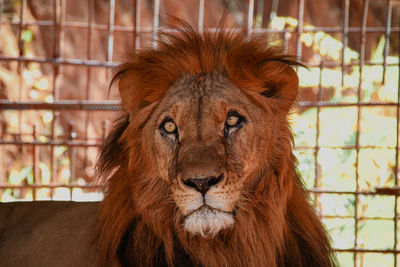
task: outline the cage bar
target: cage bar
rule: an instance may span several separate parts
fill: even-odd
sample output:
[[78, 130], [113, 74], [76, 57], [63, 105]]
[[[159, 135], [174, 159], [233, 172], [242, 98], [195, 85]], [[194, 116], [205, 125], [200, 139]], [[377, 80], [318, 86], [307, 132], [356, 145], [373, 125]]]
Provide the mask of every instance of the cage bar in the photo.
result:
[[201, 34], [203, 32], [203, 28], [204, 12], [204, 0], [199, 0], [199, 4], [198, 19], [198, 30]]
[[247, 21], [247, 33], [249, 37], [252, 35], [253, 26], [254, 8], [254, 0], [249, 0], [248, 8]]
[[298, 60], [301, 60], [302, 56], [302, 49], [301, 36], [303, 32], [303, 28], [304, 10], [304, 0], [298, 0], [298, 11], [297, 18], [298, 22], [297, 29], [297, 36], [296, 55]]
[[346, 67], [345, 60], [345, 55], [346, 49], [348, 45], [348, 38], [349, 18], [349, 0], [344, 0], [343, 5], [344, 14], [343, 17], [343, 24], [342, 43], [343, 43], [342, 48], [341, 60], [342, 66], [341, 84], [343, 87], [344, 83], [344, 79]]
[[153, 20], [152, 39], [152, 44], [154, 48], [157, 46], [158, 34], [159, 27], [160, 9], [160, 0], [154, 0], [154, 8], [153, 12], [154, 12], [153, 16]]
[[[359, 82], [357, 92], [357, 101], [359, 104], [362, 100], [362, 85], [363, 69], [365, 53], [366, 32], [365, 32], [367, 20], [368, 8], [369, 4], [369, 0], [363, 0], [363, 8], [361, 30], [360, 51]], [[361, 112], [361, 108], [358, 104], [357, 109], [357, 116], [356, 139], [356, 191], [359, 191], [359, 163], [360, 141], [360, 130]], [[359, 202], [358, 195], [355, 195], [355, 200], [354, 231], [355, 234], [354, 239], [354, 249], [358, 248], [358, 230], [359, 226], [358, 209]], [[354, 252], [354, 267], [358, 266], [357, 265], [357, 251]]]
[[389, 45], [391, 29], [392, 9], [392, 2], [393, 1], [389, 0], [387, 2], [387, 11], [386, 13], [387, 15], [385, 37], [384, 57], [383, 60], [383, 67], [382, 84], [385, 84], [386, 82], [385, 77], [386, 75], [387, 59], [389, 51]]

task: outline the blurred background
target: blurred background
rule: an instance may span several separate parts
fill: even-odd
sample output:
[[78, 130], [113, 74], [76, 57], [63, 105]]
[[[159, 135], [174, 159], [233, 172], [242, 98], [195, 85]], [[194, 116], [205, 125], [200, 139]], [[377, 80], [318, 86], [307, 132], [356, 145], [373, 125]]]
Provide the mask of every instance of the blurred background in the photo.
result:
[[107, 132], [111, 121], [118, 116], [119, 104], [117, 90], [108, 91], [111, 69], [124, 59], [126, 52], [156, 45], [157, 31], [168, 23], [167, 13], [186, 20], [199, 31], [215, 30], [225, 8], [229, 9], [227, 27], [237, 29], [246, 28], [250, 34], [264, 36], [267, 44], [281, 45], [289, 53], [301, 58], [310, 69], [299, 68], [300, 86], [298, 101], [290, 116], [291, 124], [295, 137], [295, 153], [299, 162], [298, 169], [310, 194], [310, 199], [330, 233], [341, 266], [400, 266], [399, 221], [399, 138], [400, 0], [130, 0], [0, 0], [0, 201], [65, 200], [87, 201], [102, 200], [97, 185], [92, 176], [98, 148]]

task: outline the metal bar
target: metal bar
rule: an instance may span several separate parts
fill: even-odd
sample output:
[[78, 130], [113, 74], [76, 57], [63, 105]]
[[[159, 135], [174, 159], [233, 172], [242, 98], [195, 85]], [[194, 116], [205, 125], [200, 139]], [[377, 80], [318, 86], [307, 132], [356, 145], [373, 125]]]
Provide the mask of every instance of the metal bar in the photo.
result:
[[342, 67], [341, 84], [343, 87], [344, 83], [345, 69], [346, 69], [345, 60], [345, 55], [346, 49], [348, 45], [348, 38], [349, 18], [349, 0], [344, 0], [344, 5], [343, 10], [344, 8], [343, 24], [342, 43], [342, 50], [341, 61]]
[[[53, 58], [58, 58], [61, 56], [60, 49], [60, 33], [62, 29], [61, 24], [61, 14], [63, 13], [62, 8], [63, 4], [64, 3], [60, 2], [64, 0], [53, 0]], [[58, 96], [58, 92], [56, 89], [54, 92], [56, 97]], [[54, 66], [55, 68], [58, 66]], [[55, 71], [58, 72], [58, 71], [59, 70]]]
[[365, 249], [359, 248], [357, 249], [334, 249], [334, 251], [341, 252], [351, 252], [368, 253], [380, 253], [384, 254], [389, 253], [397, 254], [400, 253], [400, 250], [387, 250], [369, 249]]
[[[319, 215], [320, 218], [329, 219], [338, 219], [336, 218], [345, 219], [354, 219], [354, 216], [342, 215]], [[359, 220], [373, 220], [388, 221], [392, 221], [393, 219], [394, 218], [382, 217], [359, 217]]]
[[386, 27], [385, 36], [385, 44], [384, 51], [383, 68], [382, 83], [385, 84], [386, 82], [386, 77], [385, 79], [386, 73], [387, 61], [387, 57], [389, 52], [389, 48], [390, 36], [391, 28], [392, 8], [392, 2], [391, 0], [387, 0], [387, 17], [386, 24], [385, 29]]
[[[314, 157], [314, 175], [315, 175], [314, 179], [315, 179], [314, 183], [314, 187], [318, 187], [317, 188], [321, 186], [320, 184], [318, 162], [319, 144], [320, 130], [319, 132], [320, 126], [320, 117], [319, 119], [320, 111], [320, 106], [317, 107], [316, 128], [315, 142]], [[322, 72], [324, 67], [323, 62], [323, 60], [321, 60], [320, 68], [319, 81], [317, 97], [317, 102], [320, 102], [322, 97]], [[319, 200], [317, 195], [315, 195], [314, 202], [314, 207], [317, 207], [316, 203], [317, 204]]]
[[[354, 145], [331, 146], [327, 145], [320, 145], [319, 148], [326, 148], [337, 149], [335, 148], [341, 149], [345, 149], [343, 150], [350, 149], [356, 149], [356, 146]], [[378, 146], [367, 145], [363, 146], [360, 146], [360, 148], [367, 149], [395, 149], [395, 147], [385, 146]], [[317, 147], [313, 146], [295, 146], [294, 149], [299, 150], [315, 149]]]
[[[38, 148], [37, 147], [34, 143], [32, 146], [32, 158], [33, 166], [32, 170], [33, 174], [33, 184], [37, 185], [40, 177], [39, 166], [39, 157], [40, 157]], [[35, 141], [37, 141], [37, 127], [35, 126], [33, 126], [33, 133], [32, 133], [34, 142]], [[33, 187], [33, 200], [36, 200], [36, 191]]]
[[[12, 61], [31, 62], [46, 63], [50, 63], [54, 65], [75, 65], [91, 67], [101, 67], [112, 68], [118, 66], [119, 62], [105, 62], [93, 60], [70, 59], [60, 58], [55, 59], [51, 58], [37, 57], [24, 57], [26, 56], [16, 57], [0, 55], [0, 61]], [[331, 68], [341, 66], [341, 62], [325, 62], [324, 65], [327, 68]], [[363, 65], [372, 66], [380, 66], [383, 64], [369, 61], [365, 61]], [[284, 37], [285, 39], [284, 46], [287, 50], [287, 42], [289, 37], [286, 33]], [[355, 66], [359, 66], [359, 63], [354, 62], [347, 64], [348, 67]], [[309, 63], [311, 64], [306, 65], [310, 68], [315, 67], [319, 67], [319, 63], [317, 64]], [[387, 63], [386, 66], [397, 66], [397, 63]], [[254, 29], [252, 33], [255, 33]]]
[[250, 37], [251, 37], [253, 29], [253, 25], [254, 9], [254, 0], [249, 0], [248, 8], [247, 21], [247, 36]]
[[[360, 51], [360, 68], [359, 83], [357, 93], [357, 101], [359, 104], [362, 100], [362, 84], [363, 74], [362, 76], [364, 61], [365, 53], [365, 49], [366, 35], [365, 30], [367, 22], [367, 18], [368, 10], [369, 0], [364, 0], [361, 29], [361, 37], [360, 44], [361, 42]], [[358, 192], [360, 187], [359, 186], [359, 166], [360, 136], [361, 109], [358, 105], [357, 112], [356, 141], [356, 191]], [[355, 227], [354, 248], [358, 247], [358, 227], [359, 222], [358, 217], [358, 195], [355, 195], [355, 215], [354, 213]], [[358, 266], [357, 265], [357, 253], [354, 254], [354, 267]]]
[[[14, 140], [5, 140], [5, 138], [4, 137], [1, 141], [0, 139], [0, 144], [4, 144], [17, 145], [25, 144], [29, 145], [36, 144], [41, 144], [45, 145], [47, 144], [51, 144], [51, 142], [45, 142], [37, 141], [39, 142], [21, 141], [20, 139]], [[319, 146], [319, 148], [341, 149], [343, 150], [354, 149], [356, 148], [353, 146]], [[372, 146], [360, 146], [360, 148], [367, 149], [395, 149], [394, 147]], [[315, 147], [311, 146], [300, 146], [293, 148], [298, 151], [303, 150], [308, 150], [315, 149]], [[21, 133], [15, 134], [11, 133], [7, 133], [8, 136], [21, 137], [19, 136], [29, 135], [33, 135], [31, 134], [25, 134]], [[90, 144], [90, 146], [94, 146], [98, 144], [100, 145], [102, 143], [91, 143], [90, 141], [86, 141]], [[53, 144], [58, 145], [65, 145], [69, 143], [56, 142]], [[42, 136], [48, 138], [52, 136], [50, 136], [41, 134], [40, 136]], [[81, 141], [83, 142], [77, 144], [83, 144], [86, 142], [85, 141]], [[58, 136], [58, 138], [64, 137], [62, 136]]]
[[[341, 63], [339, 62], [335, 62], [329, 61], [331, 62], [325, 62], [324, 65], [327, 68], [332, 68], [341, 66]], [[380, 66], [383, 64], [381, 63], [377, 63], [370, 61], [366, 61], [364, 58], [364, 66]], [[349, 64], [345, 64], [349, 67], [355, 66], [359, 66], [359, 63], [347, 63]], [[319, 64], [315, 64], [311, 63], [307, 65], [310, 68], [315, 67], [319, 67]], [[397, 64], [395, 63], [387, 63], [387, 66], [397, 66]]]
[[111, 0], [109, 1], [110, 5], [109, 12], [108, 31], [108, 42], [107, 57], [107, 61], [110, 62], [112, 61], [113, 57], [113, 50], [114, 36], [114, 32], [115, 12], [115, 0]]
[[342, 191], [328, 190], [319, 188], [315, 188], [311, 190], [308, 191], [316, 194], [340, 194], [359, 195], [388, 195], [392, 196], [397, 195], [399, 194], [399, 190], [395, 191], [383, 191], [385, 190], [379, 191]]
[[120, 101], [109, 100], [105, 101], [79, 100], [57, 100], [51, 103], [48, 103], [40, 101], [13, 101], [2, 99], [0, 99], [0, 110], [5, 110], [9, 109], [14, 110], [35, 110], [39, 109], [46, 110], [97, 110], [112, 111], [120, 109]]
[[[396, 108], [396, 140], [395, 161], [395, 168], [394, 172], [395, 178], [395, 184], [398, 188], [399, 184], [399, 174], [398, 176], [399, 170], [399, 137], [400, 131], [399, 133], [400, 121], [400, 108], [399, 104]], [[394, 210], [395, 214], [394, 221], [394, 248], [395, 250], [398, 246], [398, 222], [399, 218], [398, 209], [398, 196], [396, 196], [395, 199], [395, 205]], [[399, 75], [397, 93], [397, 102], [400, 103], [400, 60], [398, 63], [398, 71]], [[397, 257], [395, 257], [395, 266], [397, 266], [398, 260], [397, 262]], [[398, 46], [398, 53], [400, 56], [400, 46]], [[389, 6], [392, 2], [390, 0], [388, 4]], [[400, 41], [400, 32], [398, 35]], [[389, 41], [384, 44], [389, 44]], [[384, 76], [385, 78], [385, 73]]]
[[[26, 7], [26, 0], [22, 0], [21, 2], [21, 6], [19, 11], [20, 13], [20, 18], [18, 30], [18, 51], [20, 57], [24, 54], [24, 44], [23, 35], [22, 35], [25, 28], [24, 19], [24, 15]], [[17, 62], [18, 87], [18, 100], [21, 100], [22, 98], [23, 84], [23, 80], [22, 75], [24, 64], [20, 62]], [[18, 113], [18, 122], [17, 120], [18, 127], [18, 131], [21, 132], [22, 128], [22, 114], [19, 110]], [[17, 197], [19, 197], [20, 190], [13, 190], [13, 195]]]
[[[8, 133], [4, 135], [12, 139], [19, 140], [25, 140], [23, 139], [26, 135], [28, 137], [32, 137], [32, 133], [22, 132], [23, 133], [18, 133], [8, 132]], [[60, 139], [68, 139], [70, 135], [66, 134], [61, 134], [57, 136]], [[46, 138], [48, 139], [52, 136], [49, 134], [44, 134], [43, 132], [40, 136], [42, 138]], [[104, 140], [102, 139], [98, 137], [99, 138], [94, 138], [88, 140]], [[39, 133], [37, 134], [39, 137]], [[28, 139], [26, 140], [31, 140], [29, 139]], [[6, 137], [5, 140], [7, 139]]]
[[[95, 5], [94, 0], [88, 0], [88, 24], [89, 26], [87, 30], [87, 42], [86, 51], [87, 59], [90, 60], [92, 59], [92, 45], [91, 47], [92, 39], [92, 24], [94, 16], [95, 10]], [[91, 67], [86, 67], [86, 75], [85, 96], [85, 100], [89, 100], [90, 98], [91, 71]], [[84, 115], [84, 140], [86, 141], [88, 138], [89, 116], [90, 116], [88, 110]], [[85, 149], [84, 154], [84, 166], [86, 166], [88, 161], [88, 156], [87, 149]], [[73, 171], [71, 167], [70, 172], [71, 177], [75, 177], [74, 169]], [[72, 155], [70, 155], [70, 166], [72, 166]], [[70, 133], [72, 134], [73, 130], [71, 125]], [[73, 152], [73, 156], [75, 156], [75, 150]], [[71, 193], [71, 201], [72, 199], [72, 190]]]
[[287, 54], [288, 52], [288, 44], [290, 36], [290, 33], [289, 32], [285, 32], [284, 34], [283, 49], [284, 53]]
[[[0, 184], [3, 183], [7, 183], [8, 181], [6, 177], [5, 158], [4, 160], [5, 151], [4, 146], [0, 146]], [[5, 121], [1, 119], [0, 124], [0, 140], [4, 140], [5, 135], [7, 126]], [[4, 194], [2, 193], [4, 192], [0, 191], [1, 194]]]
[[204, 12], [204, 0], [199, 0], [199, 4], [198, 19], [198, 29], [199, 33], [202, 33], [203, 32], [203, 28]]
[[137, 0], [136, 10], [135, 13], [137, 13], [136, 20], [135, 30], [136, 32], [137, 37], [136, 40], [136, 47], [134, 48], [139, 49], [140, 47], [140, 27], [141, 23], [140, 16], [141, 13], [140, 12], [141, 0]]
[[297, 29], [297, 39], [296, 54], [297, 60], [299, 60], [300, 62], [302, 55], [302, 48], [301, 37], [303, 30], [304, 9], [304, 0], [298, 0], [298, 14], [297, 18], [298, 22]]
[[[22, 37], [22, 34], [25, 27], [24, 20], [24, 15], [26, 7], [26, 0], [22, 0], [20, 10], [20, 19], [18, 33], [18, 52], [21, 57], [24, 53], [24, 41]], [[18, 82], [18, 99], [21, 100], [22, 98], [23, 80], [21, 75], [23, 70], [24, 65], [20, 62], [19, 61], [17, 66]], [[22, 125], [22, 113], [18, 112], [18, 127], [19, 131], [21, 131]]]
[[24, 43], [22, 37], [22, 33], [25, 26], [26, 25], [24, 21], [24, 11], [26, 8], [26, 0], [22, 0], [21, 2], [20, 13], [20, 20], [18, 24], [19, 28], [18, 33], [18, 43], [19, 55], [22, 56], [23, 54], [24, 47]]
[[277, 15], [279, 6], [279, 0], [273, 0], [271, 4], [271, 9], [269, 17], [269, 21], [271, 22]]
[[157, 46], [158, 34], [160, 10], [160, 0], [154, 0], [154, 7], [153, 12], [154, 12], [153, 16], [153, 20], [152, 39], [152, 45], [154, 49]]
[[5, 189], [9, 189], [7, 188], [13, 189], [17, 189], [32, 188], [52, 188], [50, 189], [59, 188], [91, 188], [95, 189], [97, 188], [101, 188], [101, 185], [95, 184], [84, 184], [86, 185], [75, 184], [67, 185], [63, 184], [59, 184], [39, 185], [28, 185], [30, 186], [22, 185], [10, 185], [6, 184], [2, 185], [0, 183], [0, 188]]
[[[308, 27], [303, 29], [302, 33], [323, 31], [326, 33], [343, 33], [343, 27], [320, 27], [310, 28]], [[88, 29], [88, 24], [84, 22], [77, 22], [67, 21], [69, 22], [64, 22], [63, 27], [66, 28]], [[54, 23], [52, 21], [28, 21], [24, 22], [24, 26], [30, 26], [53, 27]], [[286, 31], [282, 31], [268, 28], [252, 28], [253, 33], [283, 33]], [[376, 26], [366, 27], [366, 33], [385, 33], [386, 29], [385, 27]], [[134, 27], [128, 26], [114, 25], [114, 32], [132, 32], [133, 28]], [[109, 30], [107, 25], [103, 24], [95, 24], [95, 22], [92, 26], [94, 30], [105, 31]], [[153, 27], [147, 27], [138, 27], [138, 33], [153, 33]], [[360, 33], [361, 31], [360, 27], [349, 27], [348, 30], [349, 33]], [[0, 23], [0, 24], [9, 25], [19, 25], [19, 21], [8, 21]], [[400, 31], [400, 27], [392, 27], [390, 32], [395, 33]], [[287, 32], [294, 33], [298, 32], [296, 28], [292, 29], [287, 29]], [[207, 31], [211, 31], [214, 32], [218, 30], [217, 28], [207, 28]], [[242, 28], [232, 28], [231, 31], [242, 31]], [[166, 29], [166, 31], [174, 31]]]
[[[33, 110], [37, 109], [50, 110], [98, 110], [111, 111], [120, 110], [120, 101], [114, 100], [97, 101], [87, 100], [57, 100], [51, 103], [48, 103], [40, 101], [15, 101], [3, 99], [0, 99], [0, 110]], [[300, 101], [295, 105], [298, 107], [351, 107], [355, 106], [368, 107], [382, 107], [386, 106], [391, 107], [396, 107], [400, 106], [400, 102], [388, 102], [390, 103], [372, 102], [349, 103], [333, 102], [319, 101], [315, 102], [309, 101]]]
[[33, 141], [13, 140], [6, 140], [2, 139], [1, 141], [0, 139], [0, 145], [26, 145], [47, 146], [52, 146], [50, 147], [59, 146], [67, 146], [88, 147], [97, 147], [101, 145], [103, 143], [99, 142], [81, 141], [66, 141], [52, 140], [44, 142], [38, 141]]
[[259, 0], [259, 5], [258, 12], [261, 17], [261, 23], [260, 28], [265, 28], [270, 26], [271, 25], [270, 22], [271, 14], [274, 2], [277, 2], [274, 0], [272, 1], [270, 10], [268, 10], [269, 4], [268, 6], [268, 1], [262, 0], [261, 1]]
[[[94, 0], [89, 0], [88, 3], [88, 21], [87, 36], [87, 40], [86, 53], [88, 61], [92, 60], [92, 51], [91, 47], [92, 37], [92, 26], [94, 14]], [[90, 84], [90, 80], [91, 68], [89, 67], [86, 74], [87, 75], [86, 86], [86, 96], [85, 100], [89, 98]]]
[[112, 68], [118, 65], [118, 63], [109, 62], [105, 62], [93, 60], [68, 59], [62, 58], [56, 58], [34, 57], [29, 57], [23, 56], [15, 57], [3, 55], [0, 55], [0, 61], [7, 61], [26, 62], [49, 63], [53, 65], [77, 65], [82, 66], [97, 67], [101, 67]]
[[[76, 155], [75, 146], [69, 146], [68, 148], [69, 168], [70, 175], [69, 180], [69, 184], [73, 184], [76, 177], [76, 171], [75, 173], [76, 167], [75, 163]], [[75, 134], [73, 127], [73, 125], [70, 121], [69, 126], [69, 141], [73, 141], [76, 137], [76, 132]], [[73, 196], [72, 193], [72, 189], [70, 189], [70, 199], [71, 201]], [[85, 153], [87, 150], [88, 149], [85, 149]], [[86, 163], [85, 161], [85, 165], [86, 167]]]
[[[3, 23], [2, 24], [3, 19], [4, 5], [4, 0], [0, 0], [0, 34], [1, 36], [1, 32]], [[1, 45], [0, 44], [0, 49], [2, 49]]]
[[[54, 24], [53, 31], [53, 58], [55, 59], [60, 57], [60, 47], [62, 26], [60, 22], [61, 18], [61, 14], [63, 13], [63, 5], [62, 0], [53, 0], [53, 20]], [[50, 165], [51, 172], [50, 183], [54, 183], [56, 179], [57, 171], [57, 160], [54, 153], [54, 148], [55, 147], [51, 146], [50, 151]], [[57, 81], [59, 76], [60, 70], [58, 65], [53, 65], [53, 77], [52, 81], [53, 95], [53, 99], [56, 100], [59, 98], [59, 94]], [[56, 131], [55, 129], [58, 116], [59, 115], [57, 111], [53, 110], [53, 119], [51, 123], [51, 138], [53, 141], [56, 137]], [[53, 197], [53, 190], [50, 190], [51, 200]]]
[[59, 26], [58, 45], [59, 52], [58, 55], [59, 55], [58, 58], [61, 58], [63, 53], [64, 37], [64, 28], [66, 12], [63, 11], [66, 10], [66, 0], [60, 0], [59, 6], [60, 4], [59, 17]]
[[133, 27], [132, 31], [133, 35], [133, 50], [136, 51], [137, 47], [137, 43], [136, 45], [137, 39], [137, 30], [138, 10], [137, 5], [139, 4], [136, 2], [140, 0], [132, 0], [132, 6], [134, 7], [133, 18]]
[[[394, 225], [394, 249], [398, 248], [397, 247], [398, 241], [398, 236], [397, 232], [398, 228], [398, 215], [397, 211], [398, 203], [397, 205], [398, 200], [398, 196], [396, 193], [395, 197], [394, 208], [394, 219], [393, 217]], [[394, 266], [397, 266], [397, 257], [394, 257]], [[398, 152], [398, 148], [396, 151], [396, 155]], [[397, 178], [397, 173], [396, 176]], [[396, 159], [397, 161], [397, 158]]]
[[[55, 155], [55, 153], [54, 146], [50, 146], [50, 183], [54, 183], [56, 182], [57, 168], [57, 159]], [[51, 125], [51, 134], [50, 138], [51, 142], [57, 138], [56, 133], [55, 127], [56, 123], [58, 120], [59, 114], [57, 111], [53, 111], [53, 119]], [[50, 190], [50, 198], [53, 199], [53, 190]]]
[[322, 101], [318, 102], [306, 101], [299, 101], [296, 105], [296, 106], [301, 107], [316, 107], [320, 106], [321, 107], [346, 107], [359, 106], [363, 106], [367, 107], [374, 106], [378, 107], [379, 106], [399, 106], [400, 104], [400, 103], [392, 102], [388, 103], [368, 102], [347, 103], [339, 102], [330, 102]]

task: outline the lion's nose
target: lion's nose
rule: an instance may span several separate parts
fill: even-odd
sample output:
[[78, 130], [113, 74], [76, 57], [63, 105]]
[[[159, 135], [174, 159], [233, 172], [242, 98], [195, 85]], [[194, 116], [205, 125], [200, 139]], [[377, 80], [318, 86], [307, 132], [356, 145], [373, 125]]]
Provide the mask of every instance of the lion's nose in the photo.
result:
[[186, 185], [195, 189], [203, 195], [213, 186], [217, 184], [223, 179], [224, 175], [222, 174], [217, 177], [216, 176], [212, 176], [204, 178], [196, 178], [182, 179], [182, 182]]

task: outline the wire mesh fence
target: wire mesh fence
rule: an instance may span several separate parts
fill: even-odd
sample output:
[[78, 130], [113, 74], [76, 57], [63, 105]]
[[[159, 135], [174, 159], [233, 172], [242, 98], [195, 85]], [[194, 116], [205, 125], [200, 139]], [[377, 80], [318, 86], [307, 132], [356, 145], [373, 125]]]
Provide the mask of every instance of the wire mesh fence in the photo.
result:
[[0, 0], [0, 193], [1, 201], [32, 200], [99, 200], [98, 186], [92, 178], [97, 149], [107, 132], [108, 125], [119, 109], [119, 101], [113, 90], [108, 96], [109, 70], [123, 60], [124, 52], [156, 45], [159, 30], [168, 22], [167, 12], [186, 20], [200, 31], [214, 31], [225, 8], [230, 9], [226, 24], [235, 31], [246, 28], [249, 34], [265, 36], [266, 43], [282, 45], [287, 52], [298, 56], [309, 66], [309, 70], [299, 68], [300, 86], [298, 102], [291, 116], [292, 127], [295, 135], [295, 153], [299, 161], [299, 170], [310, 193], [311, 199], [330, 233], [340, 262], [342, 266], [400, 266], [398, 233], [399, 194], [399, 139], [400, 95], [399, 91], [400, 47], [400, 1], [394, 0], [246, 0], [229, 1], [191, 0], [185, 1], [137, 0], [89, 0], [78, 3], [72, 0], [12, 1]]

